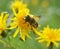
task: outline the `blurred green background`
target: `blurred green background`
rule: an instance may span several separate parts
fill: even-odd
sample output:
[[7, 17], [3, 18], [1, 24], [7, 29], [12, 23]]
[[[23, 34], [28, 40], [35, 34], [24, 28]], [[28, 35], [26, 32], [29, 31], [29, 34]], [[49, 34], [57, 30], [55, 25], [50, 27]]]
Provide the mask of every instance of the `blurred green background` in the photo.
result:
[[[23, 0], [25, 4], [26, 2], [28, 5], [29, 10], [30, 8], [30, 13], [37, 16], [41, 16], [40, 20], [38, 22], [41, 26], [39, 29], [39, 30], [42, 29], [42, 28], [47, 26], [48, 25], [53, 28], [60, 28], [60, 0]], [[10, 32], [6, 31], [8, 32], [8, 36], [6, 38], [0, 39], [2, 40], [6, 43], [4, 44], [0, 42], [0, 49], [48, 49], [45, 44], [47, 43], [42, 44], [44, 43], [37, 43], [39, 42], [34, 39], [38, 36], [36, 34], [32, 33], [30, 34], [33, 39], [33, 40], [27, 38], [25, 42], [24, 42], [19, 39], [19, 36], [15, 38], [14, 38], [11, 36], [9, 36], [13, 34], [15, 30], [11, 30], [13, 31], [8, 31]], [[12, 11], [10, 7], [12, 1], [15, 1], [13, 0], [0, 0], [0, 13], [6, 11], [10, 13], [10, 17], [12, 17]], [[59, 49], [54, 46], [54, 48], [52, 49]], [[8, 22], [10, 22], [9, 20]], [[8, 45], [9, 45], [9, 46], [8, 47]]]

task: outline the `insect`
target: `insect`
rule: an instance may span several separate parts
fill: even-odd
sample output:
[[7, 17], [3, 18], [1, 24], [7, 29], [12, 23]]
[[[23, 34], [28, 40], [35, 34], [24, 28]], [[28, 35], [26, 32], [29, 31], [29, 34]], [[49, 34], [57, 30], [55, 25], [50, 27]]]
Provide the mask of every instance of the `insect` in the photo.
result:
[[[38, 17], [32, 17], [29, 15], [28, 15], [24, 17], [25, 22], [27, 22], [32, 26], [35, 28], [39, 27], [38, 26], [38, 23], [35, 18], [40, 18]], [[21, 38], [19, 39], [22, 41], [23, 41]], [[32, 28], [30, 29], [34, 30]], [[35, 31], [33, 31], [33, 32], [34, 32]], [[26, 38], [27, 38], [27, 37], [26, 36]]]
[[30, 15], [26, 15], [28, 16], [25, 16], [24, 20], [26, 21], [24, 22], [27, 22], [32, 26], [36, 28], [38, 27], [38, 22], [36, 22], [36, 20], [32, 17]]

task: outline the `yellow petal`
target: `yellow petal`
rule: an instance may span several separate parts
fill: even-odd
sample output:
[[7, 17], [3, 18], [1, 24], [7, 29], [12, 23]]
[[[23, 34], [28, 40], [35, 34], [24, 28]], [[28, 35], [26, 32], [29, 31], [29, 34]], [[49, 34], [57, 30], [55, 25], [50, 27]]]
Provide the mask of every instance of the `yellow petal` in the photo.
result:
[[2, 17], [0, 15], [0, 22], [2, 25]]
[[43, 39], [42, 40], [38, 40], [39, 43], [46, 41]]
[[22, 29], [22, 31], [20, 35], [21, 39], [23, 39], [25, 42], [25, 36], [31, 39], [33, 39], [27, 34], [30, 32], [26, 31], [28, 30]]
[[41, 39], [41, 37], [37, 37], [39, 38], [36, 38], [36, 40]]
[[39, 35], [43, 35], [41, 33], [37, 31], [34, 27], [32, 27], [34, 32], [38, 35], [41, 36]]
[[12, 29], [17, 27], [17, 26], [16, 22], [14, 22], [9, 25], [12, 26], [8, 29]]
[[31, 39], [33, 39], [27, 34], [30, 32], [26, 33], [26, 36]]
[[4, 12], [3, 13], [2, 11], [1, 16], [3, 19]]
[[14, 8], [12, 8], [14, 15], [17, 16], [17, 14]]
[[3, 23], [6, 28], [6, 24], [9, 14], [6, 14], [3, 19]]
[[0, 30], [0, 35], [2, 32], [2, 30]]
[[20, 38], [24, 41], [25, 41], [25, 34], [24, 33], [26, 32], [21, 32], [20, 34]]
[[12, 18], [9, 20], [16, 20], [16, 17]]
[[54, 41], [52, 41], [55, 46], [58, 47], [58, 43]]
[[6, 21], [9, 15], [8, 12], [4, 17], [5, 22]]
[[12, 26], [9, 28], [6, 29], [13, 29], [17, 27], [17, 24], [16, 26]]
[[47, 47], [49, 46], [51, 42], [49, 41], [48, 40]]
[[14, 37], [16, 37], [19, 31], [19, 29], [18, 27], [16, 31], [13, 36]]

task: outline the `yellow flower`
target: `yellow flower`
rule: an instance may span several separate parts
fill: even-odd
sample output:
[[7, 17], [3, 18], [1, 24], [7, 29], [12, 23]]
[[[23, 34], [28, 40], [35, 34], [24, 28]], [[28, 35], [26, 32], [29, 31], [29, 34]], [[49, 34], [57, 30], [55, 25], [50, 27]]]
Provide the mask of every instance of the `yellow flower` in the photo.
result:
[[42, 31], [39, 32], [34, 29], [35, 32], [39, 34], [37, 35], [41, 36], [35, 39], [38, 39], [38, 42], [47, 42], [47, 46], [49, 46], [51, 42], [57, 47], [58, 47], [58, 43], [56, 43], [60, 41], [60, 29], [53, 29], [48, 27], [50, 26], [45, 27]]
[[[15, 18], [12, 19], [14, 22], [13, 22], [10, 24], [11, 27], [10, 27], [10, 29], [17, 28], [17, 30], [16, 30], [15, 34], [13, 36], [16, 37], [17, 34], [18, 34], [19, 31], [20, 31], [20, 38], [25, 41], [25, 36], [29, 37], [30, 38], [30, 36], [28, 35], [28, 33], [31, 28], [30, 24], [28, 22], [25, 22], [24, 18], [25, 14], [22, 13], [22, 14], [20, 14], [21, 16], [16, 16]], [[22, 15], [23, 14], [23, 15]], [[21, 30], [22, 29], [22, 30]]]
[[7, 29], [6, 24], [7, 26], [6, 21], [7, 23], [7, 19], [9, 15], [10, 14], [2, 12], [0, 16], [0, 38], [2, 38], [1, 33], [2, 35], [3, 31]]
[[[13, 38], [14, 36], [15, 38], [20, 31], [20, 38], [24, 41], [25, 41], [25, 37], [32, 38], [29, 36], [29, 32], [31, 29], [31, 27], [29, 23], [27, 22], [25, 22], [24, 17], [28, 15], [29, 14], [29, 10], [26, 6], [26, 5], [21, 2], [16, 0], [14, 4], [13, 2], [12, 10], [14, 14], [15, 17], [10, 20], [14, 20], [13, 21], [10, 25], [11, 26], [10, 29], [17, 28], [16, 32], [14, 33]], [[17, 13], [15, 8], [17, 8], [18, 12]]]

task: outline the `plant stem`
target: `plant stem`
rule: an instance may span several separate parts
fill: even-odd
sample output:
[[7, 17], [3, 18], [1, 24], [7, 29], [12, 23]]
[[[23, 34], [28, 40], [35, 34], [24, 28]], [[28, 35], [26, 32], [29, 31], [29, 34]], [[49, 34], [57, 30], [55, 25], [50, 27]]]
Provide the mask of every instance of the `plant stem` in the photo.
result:
[[47, 48], [49, 49], [53, 49], [53, 43], [51, 42], [49, 47]]

